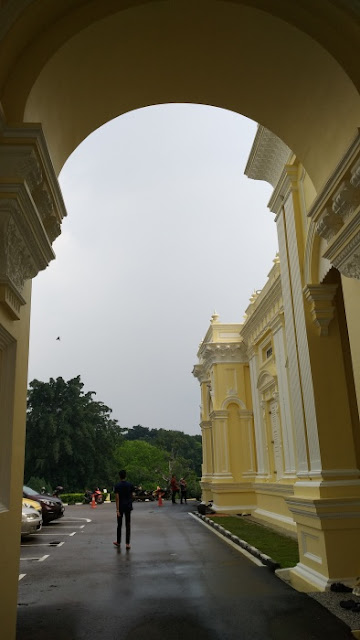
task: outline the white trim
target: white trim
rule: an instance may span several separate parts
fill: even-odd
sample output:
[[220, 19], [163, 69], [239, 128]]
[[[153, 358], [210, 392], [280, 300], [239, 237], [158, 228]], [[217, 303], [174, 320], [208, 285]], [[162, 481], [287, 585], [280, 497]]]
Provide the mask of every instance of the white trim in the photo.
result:
[[292, 526], [296, 531], [296, 522], [291, 517], [285, 516], [259, 508], [256, 508], [254, 512], [253, 511], [253, 516], [259, 515], [267, 518], [273, 520]]
[[225, 506], [219, 506], [214, 503], [216, 502], [213, 502], [213, 507], [212, 505], [213, 510], [219, 513], [228, 513], [232, 512], [239, 513], [248, 513], [256, 509], [256, 504], [254, 505], [232, 505], [227, 507]]
[[300, 481], [296, 482], [295, 487], [320, 487], [353, 486], [360, 486], [360, 480], [348, 480], [330, 481], [332, 480], [327, 481], [318, 481]]
[[[341, 582], [346, 585], [351, 586], [355, 585], [358, 579], [358, 576], [344, 578], [342, 577], [335, 577], [331, 578], [331, 579], [308, 567], [302, 563], [298, 563], [295, 567], [289, 570], [289, 575], [295, 574], [306, 581], [312, 585], [316, 586], [320, 591], [324, 591], [329, 590], [332, 583], [337, 582]], [[275, 573], [281, 577], [278, 573], [278, 569]], [[287, 570], [279, 570], [279, 572]]]

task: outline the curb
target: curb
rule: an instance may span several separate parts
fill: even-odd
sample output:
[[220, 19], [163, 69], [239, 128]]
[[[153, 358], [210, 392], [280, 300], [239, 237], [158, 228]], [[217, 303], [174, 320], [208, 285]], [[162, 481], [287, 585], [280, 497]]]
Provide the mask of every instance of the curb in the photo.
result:
[[259, 560], [273, 572], [280, 568], [280, 564], [274, 560], [270, 557], [263, 553], [258, 549], [230, 532], [220, 525], [209, 518], [196, 512], [192, 515], [194, 515], [205, 522], [219, 533], [225, 537], [229, 539], [234, 543], [238, 545]]

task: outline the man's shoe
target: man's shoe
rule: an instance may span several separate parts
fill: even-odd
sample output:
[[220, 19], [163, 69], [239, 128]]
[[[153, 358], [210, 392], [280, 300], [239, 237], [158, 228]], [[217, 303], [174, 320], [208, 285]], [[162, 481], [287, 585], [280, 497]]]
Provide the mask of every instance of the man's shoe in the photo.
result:
[[126, 544], [126, 549], [130, 549], [131, 547], [131, 545], [130, 544]]
[[119, 546], [120, 548], [120, 543], [119, 543], [115, 541], [114, 540], [113, 545], [118, 548]]

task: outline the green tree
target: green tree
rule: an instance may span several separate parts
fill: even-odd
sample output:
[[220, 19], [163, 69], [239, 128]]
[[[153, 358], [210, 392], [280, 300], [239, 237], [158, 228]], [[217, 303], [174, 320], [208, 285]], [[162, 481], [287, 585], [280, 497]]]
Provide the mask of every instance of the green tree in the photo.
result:
[[161, 429], [149, 429], [140, 425], [136, 425], [127, 431], [124, 435], [124, 440], [130, 440], [145, 441], [159, 448], [168, 452], [171, 461], [178, 458], [182, 458], [187, 461], [187, 466], [194, 471], [197, 477], [201, 477], [202, 451], [202, 440], [200, 435], [194, 435], [192, 436], [181, 431]]
[[131, 440], [123, 442], [116, 450], [115, 457], [118, 465], [118, 469], [126, 469], [128, 478], [133, 484], [137, 486], [141, 485], [146, 490], [155, 489], [159, 483], [162, 487], [169, 476], [169, 457], [167, 453], [156, 447], [144, 441]]
[[28, 396], [25, 468], [25, 479], [35, 476], [46, 478], [47, 482], [54, 487], [60, 483], [68, 491], [81, 491], [88, 487], [111, 485], [116, 466], [114, 456], [115, 448], [121, 440], [121, 429], [115, 420], [111, 419], [111, 409], [102, 403], [93, 399], [95, 392], [83, 392], [83, 384], [79, 376], [67, 381], [61, 377], [44, 382], [33, 380], [30, 384]]

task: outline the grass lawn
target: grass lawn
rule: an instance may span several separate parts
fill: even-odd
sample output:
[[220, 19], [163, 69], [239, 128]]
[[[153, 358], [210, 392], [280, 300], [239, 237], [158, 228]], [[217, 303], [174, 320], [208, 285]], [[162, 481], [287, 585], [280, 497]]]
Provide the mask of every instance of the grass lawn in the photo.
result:
[[295, 566], [299, 560], [298, 545], [296, 540], [285, 536], [263, 526], [248, 521], [243, 518], [231, 516], [223, 516], [219, 518], [215, 515], [208, 517], [216, 522], [235, 535], [254, 546], [280, 564], [282, 568]]

